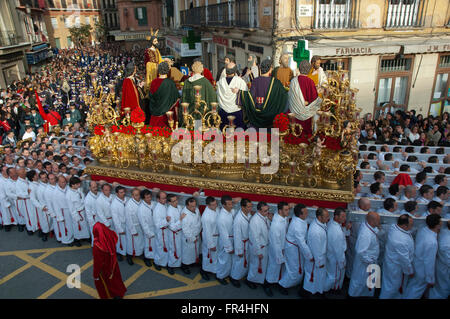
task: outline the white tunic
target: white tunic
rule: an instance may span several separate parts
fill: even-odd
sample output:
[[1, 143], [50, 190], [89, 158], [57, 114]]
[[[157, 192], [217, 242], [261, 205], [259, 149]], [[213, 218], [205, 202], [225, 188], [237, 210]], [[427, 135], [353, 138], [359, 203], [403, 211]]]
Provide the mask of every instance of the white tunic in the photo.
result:
[[97, 221], [102, 223], [106, 226], [110, 228], [112, 230], [114, 230], [114, 226], [112, 221], [111, 208], [111, 204], [114, 197], [115, 196], [111, 195], [107, 197], [102, 193], [100, 193], [96, 201], [96, 213]]
[[232, 265], [232, 253], [234, 249], [233, 232], [233, 219], [234, 211], [233, 209], [229, 212], [222, 207], [219, 214], [217, 218], [217, 230], [219, 234], [217, 250], [217, 270], [216, 275], [218, 279], [223, 279], [229, 276], [231, 271]]
[[328, 225], [327, 230], [327, 262], [326, 266], [327, 272], [327, 280], [326, 291], [331, 289], [338, 290], [342, 288], [343, 282], [345, 275], [345, 269], [346, 263], [345, 252], [347, 248], [346, 237], [341, 225], [336, 222], [335, 220], [331, 220]]
[[236, 112], [242, 109], [236, 105], [236, 101], [237, 93], [233, 93], [232, 89], [236, 88], [242, 91], [247, 91], [248, 87], [244, 80], [238, 76], [234, 76], [229, 85], [226, 78], [226, 77], [221, 78], [217, 83], [217, 98], [220, 108], [224, 110], [227, 113], [231, 113]]
[[61, 237], [59, 235], [59, 229], [60, 229], [59, 225], [56, 221], [56, 217], [54, 205], [53, 200], [53, 194], [56, 189], [56, 185], [52, 185], [51, 183], [47, 184], [43, 190], [43, 194], [44, 201], [48, 209], [47, 213], [49, 217], [51, 217], [52, 228], [54, 233], [57, 240], [57, 241], [61, 241]]
[[28, 185], [28, 181], [19, 177], [15, 184], [16, 188], [17, 204], [17, 208], [20, 213], [20, 215], [24, 216], [27, 230], [33, 232], [38, 229], [37, 220], [36, 214], [33, 214], [34, 208], [31, 202], [29, 193], [28, 192], [29, 187]]
[[[263, 284], [265, 280], [268, 258], [268, 247], [269, 227], [269, 222], [267, 218], [263, 216], [258, 212], [250, 219], [249, 228], [249, 268], [247, 280], [254, 283], [258, 283]], [[263, 258], [260, 260], [257, 255], [263, 255]]]
[[144, 242], [145, 242], [144, 250], [144, 254], [145, 258], [150, 259], [154, 258], [155, 234], [155, 228], [153, 220], [153, 213], [151, 205], [147, 204], [144, 200], [142, 200], [138, 210], [138, 215], [139, 221], [145, 236]]
[[415, 272], [413, 278], [409, 279], [402, 299], [420, 299], [424, 293], [427, 287], [427, 284], [435, 284], [436, 280], [435, 271], [436, 257], [438, 249], [437, 234], [431, 230], [426, 225], [418, 230], [415, 242], [415, 246], [413, 264]]
[[90, 233], [86, 215], [85, 210], [85, 199], [81, 189], [75, 190], [69, 187], [66, 193], [66, 196], [72, 219], [72, 225], [75, 239], [86, 239], [90, 237]]
[[141, 202], [137, 202], [133, 197], [126, 202], [125, 208], [126, 229], [127, 247], [127, 255], [138, 256], [143, 255], [145, 243], [144, 233], [140, 224], [138, 214], [138, 210]]
[[382, 273], [382, 284], [380, 296], [380, 299], [400, 299], [405, 290], [408, 276], [414, 272], [413, 266], [414, 246], [414, 241], [410, 232], [402, 229], [394, 223], [389, 229], [385, 252]]
[[99, 193], [95, 194], [90, 191], [89, 191], [85, 198], [85, 207], [86, 217], [89, 225], [92, 241], [92, 246], [93, 244], [93, 227], [97, 220], [96, 215], [96, 207], [97, 203], [96, 202], [99, 195]]
[[166, 267], [168, 263], [168, 240], [169, 236], [168, 223], [166, 219], [167, 213], [167, 207], [161, 203], [157, 202], [157, 203], [153, 210], [153, 219], [155, 227], [156, 237], [156, 241], [154, 257], [154, 261], [157, 265]]
[[[202, 262], [202, 269], [207, 272], [216, 273], [217, 271], [217, 256], [218, 238], [219, 234], [217, 228], [217, 222], [218, 214], [217, 210], [212, 210], [208, 207], [206, 207], [203, 213], [201, 218], [202, 226], [202, 253], [203, 257]], [[213, 248], [216, 248], [216, 251], [212, 251]]]
[[40, 182], [30, 182], [29, 185], [30, 191], [31, 189], [30, 195], [30, 199], [32, 204], [34, 208], [33, 214], [36, 215], [37, 220], [38, 224], [38, 228], [39, 230], [40, 228], [43, 233], [48, 233], [50, 230], [50, 221], [48, 215], [43, 211], [44, 207], [46, 207], [45, 203], [40, 200], [39, 197], [39, 190], [41, 187], [39, 183]]
[[315, 219], [310, 225], [307, 235], [307, 243], [314, 258], [314, 262], [312, 262], [308, 259], [305, 260], [305, 277], [303, 285], [304, 289], [312, 293], [322, 293], [325, 291], [326, 281], [326, 264], [327, 242], [327, 226]]
[[185, 207], [184, 206], [182, 213], [186, 214], [182, 221], [182, 263], [186, 265], [194, 264], [199, 262], [200, 246], [201, 248], [200, 242], [201, 222], [200, 213], [197, 207], [195, 213], [192, 212]]
[[173, 207], [170, 203], [167, 207], [167, 216], [171, 217], [168, 227], [167, 233], [168, 235], [168, 267], [181, 267], [182, 255], [183, 255], [182, 248], [181, 222], [180, 218], [182, 207]]
[[313, 256], [309, 247], [306, 243], [307, 230], [308, 226], [306, 220], [293, 216], [286, 235], [285, 250], [285, 254], [286, 260], [285, 265], [280, 282], [278, 283], [285, 288], [289, 288], [300, 284], [305, 272], [304, 270], [305, 260], [311, 260]]
[[272, 283], [277, 283], [281, 280], [282, 270], [282, 266], [286, 261], [284, 250], [285, 243], [286, 239], [286, 234], [288, 226], [288, 219], [279, 215], [280, 214], [276, 213], [273, 218], [270, 228], [269, 233], [269, 248], [268, 265], [267, 269], [266, 278], [267, 282]]
[[1, 219], [2, 225], [17, 225], [17, 219], [14, 215], [13, 212], [13, 208], [14, 208], [7, 194], [7, 189], [8, 179], [7, 179], [0, 175], [0, 201]]
[[[239, 280], [243, 278], [247, 275], [249, 266], [249, 224], [251, 217], [250, 213], [246, 215], [240, 210], [236, 215], [233, 221], [233, 229], [234, 249], [235, 251], [232, 260], [232, 267], [230, 277], [236, 280]], [[242, 255], [241, 257], [238, 255]]]
[[[127, 251], [127, 246], [126, 225], [125, 208], [127, 199], [126, 197], [122, 200], [116, 196], [115, 196], [111, 203], [110, 208], [110, 212], [112, 220], [112, 225], [111, 229], [115, 231], [118, 237], [118, 241], [116, 245], [116, 251], [121, 255], [126, 255]], [[100, 216], [100, 214], [97, 215]]]
[[11, 204], [11, 211], [17, 224], [21, 225], [25, 225], [25, 218], [20, 212], [18, 209], [18, 202], [16, 194], [16, 181], [15, 181], [10, 178], [8, 178], [6, 186], [6, 194]]
[[434, 287], [429, 290], [429, 297], [432, 299], [445, 299], [449, 297], [450, 293], [450, 231], [446, 225], [443, 225], [438, 236], [438, 251], [436, 265], [436, 283]]
[[49, 228], [49, 232], [53, 230], [54, 225], [53, 224], [53, 218], [51, 215], [51, 207], [48, 203], [46, 197], [46, 193], [48, 188], [48, 184], [43, 182], [39, 181], [39, 186], [37, 190], [37, 198], [41, 204], [42, 204], [47, 208], [47, 212], [44, 212], [46, 216], [45, 217], [46, 221], [48, 221]]
[[74, 238], [72, 225], [73, 225], [70, 209], [68, 202], [66, 198], [67, 188], [61, 189], [58, 184], [53, 191], [53, 205], [54, 211], [56, 215], [56, 226], [58, 231], [58, 235], [61, 234], [60, 239], [63, 244], [69, 244], [73, 242]]
[[374, 289], [368, 287], [367, 282], [369, 274], [367, 271], [367, 267], [372, 264], [377, 264], [379, 255], [379, 245], [377, 235], [378, 229], [372, 227], [365, 222], [360, 227], [360, 228], [355, 247], [355, 255], [348, 294], [353, 297], [366, 296], [374, 296]]

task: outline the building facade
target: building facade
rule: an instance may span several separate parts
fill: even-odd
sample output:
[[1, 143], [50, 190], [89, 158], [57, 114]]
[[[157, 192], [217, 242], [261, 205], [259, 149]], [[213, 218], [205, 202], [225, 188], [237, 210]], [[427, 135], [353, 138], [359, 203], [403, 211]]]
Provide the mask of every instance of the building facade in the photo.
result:
[[381, 112], [414, 109], [419, 113], [437, 115], [450, 110], [449, 72], [450, 62], [450, 2], [446, 0], [314, 0], [282, 1], [278, 0], [276, 7], [276, 27], [274, 42], [275, 61], [282, 52], [291, 53], [298, 39], [307, 39], [312, 54], [321, 56], [323, 67], [327, 69], [333, 69], [341, 62], [348, 71], [352, 86], [359, 89], [357, 100], [364, 113], [373, 112], [377, 117]]
[[116, 0], [102, 0], [100, 1], [101, 11], [101, 15], [103, 23], [106, 29], [107, 35], [107, 40], [110, 41], [114, 41], [114, 36], [110, 35], [109, 32], [111, 31], [115, 31], [120, 29], [120, 25], [119, 21], [118, 10], [116, 2]]
[[236, 0], [232, 1], [208, 0], [176, 0], [174, 4], [174, 27], [192, 28], [201, 34], [202, 54], [205, 64], [215, 72], [223, 66], [223, 57], [227, 54], [234, 55], [241, 71], [245, 66], [249, 54], [254, 54], [260, 59], [272, 55], [276, 66], [282, 53], [292, 53], [299, 40], [307, 40], [311, 54], [322, 56], [322, 65], [325, 70], [336, 69], [339, 63], [348, 70], [352, 86], [359, 89], [358, 102], [364, 113], [374, 112], [377, 116], [380, 112], [413, 109], [424, 114], [438, 115], [445, 111], [450, 111], [449, 71], [450, 67], [450, 2], [446, 0]]
[[45, 2], [37, 0], [5, 0], [0, 2], [0, 87], [5, 88], [14, 81], [23, 79], [27, 72], [33, 71], [33, 66], [37, 65], [51, 56], [51, 52], [49, 49], [48, 38], [43, 17]]
[[162, 25], [162, 4], [161, 0], [116, 0], [119, 19], [120, 30], [110, 31], [109, 34], [115, 37], [115, 41], [122, 41], [125, 48], [130, 49], [149, 47], [146, 39], [150, 34], [150, 30], [160, 29]]
[[212, 70], [214, 77], [224, 65], [224, 55], [233, 55], [240, 70], [246, 67], [249, 55], [255, 55], [259, 61], [268, 56], [272, 56], [273, 44], [274, 0], [239, 0], [231, 1], [209, 0], [175, 0], [174, 18], [175, 24], [179, 23], [181, 27], [193, 29], [201, 35], [202, 56], [205, 66]]
[[92, 26], [91, 37], [91, 41], [96, 42], [95, 29], [95, 24], [100, 20], [100, 8], [98, 0], [45, 0], [46, 2], [45, 20], [47, 28], [49, 39], [51, 46], [60, 49], [64, 49], [73, 47], [73, 44], [69, 30], [70, 27], [88, 24]]

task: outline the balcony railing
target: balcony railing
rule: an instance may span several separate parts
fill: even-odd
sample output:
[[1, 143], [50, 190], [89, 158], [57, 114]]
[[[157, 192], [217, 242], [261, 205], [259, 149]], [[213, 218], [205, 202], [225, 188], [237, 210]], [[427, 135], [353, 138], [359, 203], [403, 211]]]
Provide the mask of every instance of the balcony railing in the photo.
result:
[[24, 42], [24, 39], [22, 37], [18, 36], [17, 36], [15, 31], [1, 31], [0, 34], [0, 47], [10, 46], [17, 45], [23, 42]]
[[388, 0], [388, 5], [386, 19], [386, 28], [404, 28], [419, 27], [423, 26], [424, 19], [423, 15], [424, 5], [425, 0]]
[[317, 29], [341, 29], [356, 28], [358, 24], [357, 9], [357, 0], [315, 0], [315, 5], [314, 28]]
[[[245, 28], [257, 27], [256, 11], [249, 8], [253, 8], [250, 2], [253, 0], [236, 0], [212, 5], [197, 7], [182, 11], [180, 11], [181, 25], [202, 26], [218, 26], [231, 27], [233, 26]], [[251, 15], [255, 15], [254, 19]]]

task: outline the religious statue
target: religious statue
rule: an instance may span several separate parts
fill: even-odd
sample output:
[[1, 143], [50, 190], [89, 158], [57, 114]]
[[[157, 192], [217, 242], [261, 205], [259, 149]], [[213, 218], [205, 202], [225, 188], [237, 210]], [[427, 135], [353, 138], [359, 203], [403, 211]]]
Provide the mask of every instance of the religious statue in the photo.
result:
[[126, 71], [125, 78], [122, 84], [122, 99], [121, 108], [122, 112], [127, 106], [132, 112], [136, 107], [140, 108], [140, 96], [138, 92], [137, 85], [135, 77], [136, 73], [136, 67], [134, 63], [130, 62], [126, 67]]
[[327, 76], [324, 71], [322, 67], [320, 65], [321, 61], [319, 56], [313, 56], [311, 59], [311, 67], [307, 76], [314, 81], [317, 90], [318, 89], [323, 85], [321, 84], [327, 83]]
[[146, 49], [145, 54], [144, 60], [146, 68], [146, 87], [149, 88], [151, 83], [157, 76], [157, 65], [163, 61], [160, 53], [158, 49], [158, 41], [157, 39], [158, 29], [154, 34], [152, 29], [151, 31], [151, 37], [149, 38], [150, 42], [150, 47]]
[[282, 83], [284, 87], [288, 88], [290, 84], [290, 82], [294, 75], [292, 70], [289, 66], [289, 55], [287, 54], [283, 54], [280, 58], [280, 65], [276, 70], [274, 76]]

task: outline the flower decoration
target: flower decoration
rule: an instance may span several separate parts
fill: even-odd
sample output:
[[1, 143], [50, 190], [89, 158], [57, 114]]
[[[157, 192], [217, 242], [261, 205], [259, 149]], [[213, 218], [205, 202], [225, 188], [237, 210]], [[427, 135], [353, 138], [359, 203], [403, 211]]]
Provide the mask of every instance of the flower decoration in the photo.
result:
[[137, 107], [131, 112], [130, 117], [131, 122], [136, 123], [143, 123], [145, 120], [145, 114], [142, 110], [141, 108]]
[[94, 134], [97, 135], [104, 135], [104, 131], [105, 129], [103, 125], [96, 125], [94, 128]]
[[282, 132], [286, 131], [289, 127], [290, 122], [288, 116], [284, 113], [280, 113], [274, 118], [273, 125], [274, 128], [277, 128]]

